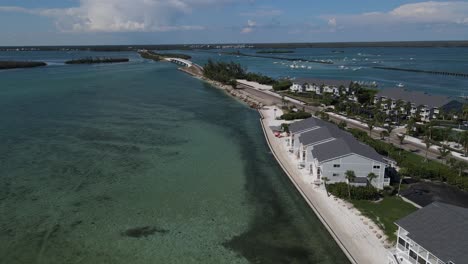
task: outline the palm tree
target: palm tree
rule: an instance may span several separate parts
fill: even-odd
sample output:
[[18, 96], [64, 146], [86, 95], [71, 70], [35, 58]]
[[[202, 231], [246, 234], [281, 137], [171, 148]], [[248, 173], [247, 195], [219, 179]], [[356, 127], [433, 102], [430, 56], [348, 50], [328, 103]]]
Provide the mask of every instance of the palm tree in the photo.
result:
[[348, 181], [348, 190], [349, 198], [351, 201], [351, 197], [350, 184], [354, 181], [356, 177], [355, 172], [351, 170], [347, 170], [345, 173], [345, 177]]
[[447, 164], [447, 159], [449, 156], [451, 152], [447, 147], [446, 145], [441, 145], [443, 146], [439, 148], [440, 155], [444, 161], [445, 164]]
[[468, 104], [465, 103], [463, 106], [462, 112], [463, 116], [464, 121], [465, 120], [468, 120]]
[[413, 131], [416, 121], [414, 118], [410, 118], [412, 119], [408, 120], [407, 125], [407, 134], [413, 133], [411, 132]]
[[399, 196], [402, 182], [405, 176], [408, 176], [409, 172], [407, 168], [403, 167], [401, 169], [400, 167], [399, 174], [400, 178], [399, 185], [398, 189], [397, 196]]
[[398, 134], [397, 136], [399, 140], [400, 145], [399, 156], [401, 156], [401, 151], [404, 140], [406, 136], [406, 134]]
[[397, 122], [398, 126], [400, 122], [400, 116], [402, 111], [401, 110], [404, 106], [404, 101], [400, 99], [396, 101], [396, 112]]
[[385, 130], [384, 130], [380, 132], [380, 136], [382, 140], [384, 140], [386, 136], [387, 137], [390, 136], [389, 132]]
[[369, 129], [369, 135], [371, 138], [372, 134], [371, 136], [372, 130], [373, 130], [375, 125], [375, 121], [374, 120], [370, 120], [367, 125]]
[[467, 163], [464, 161], [458, 161], [456, 165], [456, 167], [458, 170], [458, 176], [461, 177], [465, 169], [466, 170], [468, 167], [468, 163]]
[[372, 182], [376, 177], [377, 179], [377, 175], [374, 173], [372, 172], [368, 174], [367, 178], [371, 186], [372, 186]]
[[398, 134], [397, 136], [399, 140], [400, 144], [400, 146], [403, 145], [404, 140], [406, 136], [406, 134]]
[[425, 158], [426, 163], [428, 160], [428, 153], [429, 149], [432, 145], [432, 143], [430, 139], [426, 137], [424, 140], [425, 145], [426, 149]]
[[464, 156], [467, 157], [468, 157], [468, 131], [463, 131], [465, 132], [461, 133], [461, 142], [460, 142], [463, 147], [464, 151]]
[[327, 178], [329, 177], [322, 177], [322, 181], [324, 182], [325, 190], [326, 188], [327, 198], [329, 195], [327, 187], [327, 182], [331, 181]]
[[448, 141], [452, 132], [452, 127], [448, 127], [444, 129], [443, 130], [443, 138], [445, 142], [449, 142]]
[[393, 131], [394, 127], [389, 125], [386, 129], [387, 129], [387, 131], [389, 134], [390, 136], [392, 131]]
[[450, 158], [449, 158], [447, 162], [451, 168], [456, 169], [456, 165], [457, 167], [458, 160], [452, 157]]

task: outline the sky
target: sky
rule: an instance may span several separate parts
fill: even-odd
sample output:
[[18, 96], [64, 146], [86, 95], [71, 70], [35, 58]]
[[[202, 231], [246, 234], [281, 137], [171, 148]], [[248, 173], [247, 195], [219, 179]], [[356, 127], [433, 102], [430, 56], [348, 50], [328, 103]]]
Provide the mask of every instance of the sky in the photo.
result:
[[403, 41], [428, 40], [468, 40], [468, 1], [358, 0], [180, 0], [0, 0], [0, 46], [33, 45], [61, 45], [162, 44], [223, 43], [305, 42]]

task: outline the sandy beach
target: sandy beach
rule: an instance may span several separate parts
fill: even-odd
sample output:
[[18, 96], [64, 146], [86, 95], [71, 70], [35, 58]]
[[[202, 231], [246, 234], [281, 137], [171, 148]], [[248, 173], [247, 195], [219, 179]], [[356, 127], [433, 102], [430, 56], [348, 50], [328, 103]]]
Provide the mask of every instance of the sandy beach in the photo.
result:
[[[259, 111], [262, 117], [261, 122], [268, 144], [272, 152], [279, 163], [292, 182], [339, 245], [352, 263], [367, 264], [387, 263], [390, 245], [382, 231], [369, 219], [361, 215], [361, 213], [350, 204], [342, 200], [332, 196], [328, 197], [323, 186], [318, 186], [308, 183], [304, 180], [305, 172], [299, 169], [292, 154], [287, 151], [285, 139], [275, 137], [270, 127], [280, 125], [283, 121], [274, 119], [274, 107], [265, 107]], [[281, 115], [281, 110], [277, 108], [276, 115]]]

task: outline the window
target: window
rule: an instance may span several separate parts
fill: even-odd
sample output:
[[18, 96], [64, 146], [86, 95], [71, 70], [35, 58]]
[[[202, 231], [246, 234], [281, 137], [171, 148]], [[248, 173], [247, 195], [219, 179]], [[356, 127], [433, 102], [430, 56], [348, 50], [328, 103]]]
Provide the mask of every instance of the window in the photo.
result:
[[412, 259], [417, 260], [417, 255], [414, 251], [410, 250], [409, 253], [409, 255]]
[[333, 167], [336, 168], [340, 168], [340, 164], [334, 164]]
[[373, 168], [376, 169], [380, 169], [380, 165], [374, 165]]
[[406, 241], [401, 238], [399, 238], [398, 241], [398, 243], [402, 245], [403, 246], [405, 246]]
[[426, 262], [423, 258], [419, 257], [418, 258], [418, 264], [426, 264]]
[[335, 177], [340, 176], [340, 174], [338, 173], [333, 173], [334, 178]]

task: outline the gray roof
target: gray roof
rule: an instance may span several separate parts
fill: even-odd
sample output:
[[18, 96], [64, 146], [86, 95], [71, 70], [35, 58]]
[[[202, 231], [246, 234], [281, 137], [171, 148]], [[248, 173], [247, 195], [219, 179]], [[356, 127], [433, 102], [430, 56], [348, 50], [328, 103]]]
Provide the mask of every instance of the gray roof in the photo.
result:
[[344, 156], [351, 154], [355, 154], [377, 161], [382, 163], [386, 163], [386, 162], [381, 155], [377, 153], [374, 149], [358, 141], [353, 137], [349, 134], [342, 137], [326, 143], [315, 146], [312, 151], [313, 156], [320, 162], [321, 162]]
[[305, 78], [298, 78], [292, 81], [294, 83], [302, 85], [306, 84], [325, 85], [333, 86], [338, 87], [342, 85], [345, 87], [349, 87], [349, 86], [352, 81], [350, 80], [331, 80], [323, 79]]
[[408, 237], [417, 243], [440, 259], [445, 262], [453, 261], [456, 264], [468, 262], [468, 208], [464, 208], [438, 202], [435, 202], [397, 221], [396, 224], [409, 232]]
[[331, 125], [327, 126], [322, 126], [319, 128], [311, 130], [307, 132], [303, 133], [299, 136], [299, 142], [301, 142], [304, 146], [309, 145], [323, 141], [329, 139], [339, 137], [341, 131], [337, 131], [340, 129], [339, 128], [335, 126], [331, 126], [332, 124], [328, 123]]
[[426, 105], [430, 107], [441, 107], [447, 104], [453, 100], [446, 96], [440, 95], [431, 95], [423, 92], [415, 91], [410, 91], [403, 88], [391, 88], [389, 89], [385, 89], [378, 92], [377, 97], [383, 97], [390, 98], [394, 100], [401, 100], [413, 103], [418, 106], [421, 105]]
[[308, 130], [318, 126], [318, 125], [321, 120], [314, 118], [308, 118], [306, 119], [292, 123], [289, 126], [289, 131], [292, 133], [296, 133]]
[[314, 147], [312, 151], [313, 156], [320, 162], [346, 155], [354, 153], [379, 162], [386, 163], [383, 157], [372, 148], [360, 142], [349, 133], [340, 129], [334, 124], [312, 117], [307, 119], [306, 119], [290, 124], [289, 129], [291, 133], [298, 133], [303, 132], [299, 137], [299, 141], [304, 145], [308, 145], [329, 139], [335, 139], [328, 142], [323, 143]]

